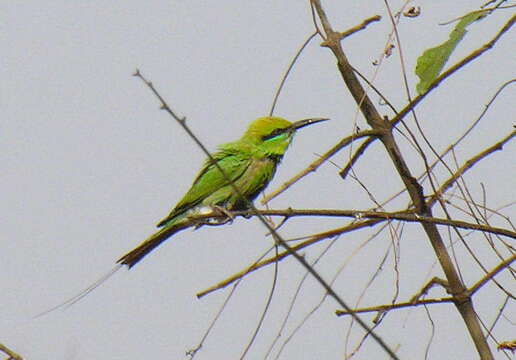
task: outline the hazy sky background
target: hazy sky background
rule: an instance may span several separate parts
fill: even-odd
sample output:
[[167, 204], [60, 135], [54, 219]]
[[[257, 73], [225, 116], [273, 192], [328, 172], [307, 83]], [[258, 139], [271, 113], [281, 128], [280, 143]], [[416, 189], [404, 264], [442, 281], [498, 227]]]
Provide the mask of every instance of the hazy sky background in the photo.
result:
[[[170, 117], [160, 110], [157, 99], [132, 73], [138, 67], [209, 148], [238, 138], [252, 119], [268, 114], [278, 81], [300, 45], [314, 29], [307, 1], [55, 1], [5, 1], [0, 5], [2, 46], [0, 152], [2, 193], [0, 239], [0, 341], [28, 359], [180, 359], [198, 343], [230, 290], [219, 291], [198, 301], [195, 294], [252, 263], [272, 245], [259, 221], [239, 219], [229, 226], [184, 232], [165, 244], [130, 271], [123, 270], [72, 308], [35, 320], [31, 317], [69, 298], [104, 274], [120, 256], [140, 243], [188, 189], [205, 156]], [[352, 131], [354, 121], [366, 128], [337, 72], [333, 56], [315, 40], [306, 50], [287, 82], [275, 113], [291, 120], [317, 116], [331, 117], [332, 121], [308, 128], [298, 135], [269, 189], [274, 189]], [[441, 150], [458, 137], [478, 115], [514, 66], [514, 38], [507, 34], [490, 52], [446, 82], [417, 109], [420, 119], [435, 148]], [[265, 304], [273, 276], [272, 267], [253, 274], [242, 283], [196, 359], [238, 359], [251, 336]], [[375, 14], [383, 15], [383, 20], [343, 42], [351, 63], [370, 78], [376, 69], [371, 64], [382, 52], [390, 26], [383, 1], [323, 1], [335, 29], [344, 30]], [[271, 207], [364, 209], [373, 206], [367, 195], [353, 179], [341, 180], [336, 167], [328, 163], [271, 203]], [[473, 10], [483, 1], [462, 0], [450, 2], [421, 2], [422, 15], [415, 19], [403, 18], [400, 30], [411, 89], [417, 84], [411, 73], [418, 53], [445, 40], [451, 28], [437, 25]], [[335, 303], [329, 299], [285, 348], [281, 358], [341, 359], [349, 320], [334, 317]], [[432, 276], [442, 274], [438, 268], [430, 269], [436, 259], [418, 225], [405, 226], [400, 255], [400, 300], [407, 300]], [[394, 348], [401, 342], [399, 353], [402, 359], [422, 359], [432, 330], [423, 308], [391, 313], [377, 332]], [[273, 340], [304, 271], [293, 259], [280, 263], [278, 285], [271, 310], [247, 359], [262, 359]], [[468, 175], [472, 191], [479, 193], [481, 180], [487, 187], [489, 206], [505, 205], [514, 191], [514, 147], [512, 143]], [[436, 330], [429, 358], [436, 358], [445, 345], [450, 360], [477, 357], [459, 316], [451, 304], [430, 307]], [[351, 260], [334, 286], [343, 298], [353, 305], [391, 244], [387, 231]], [[514, 118], [514, 89], [507, 89], [457, 154], [460, 163], [509, 132]], [[355, 170], [379, 200], [401, 188], [399, 179], [378, 143]], [[340, 238], [316, 268], [330, 280], [349, 255], [373, 233], [375, 228]], [[511, 13], [507, 9], [473, 26], [451, 61], [456, 61], [492, 38]], [[385, 60], [375, 83], [399, 109], [406, 102], [397, 55]], [[324, 292], [310, 279], [303, 288], [279, 345], [320, 299]], [[360, 304], [364, 306], [391, 301], [395, 274], [391, 254], [384, 270]], [[291, 219], [281, 232], [286, 238], [344, 225], [348, 220]], [[475, 301], [489, 323], [495, 316], [503, 297], [491, 295], [487, 286]], [[370, 339], [355, 359], [386, 359], [381, 349]], [[503, 340], [513, 338], [515, 328], [503, 320], [498, 335]], [[311, 262], [329, 244], [328, 240], [304, 252]], [[469, 285], [480, 277], [478, 269], [464, 275]], [[346, 163], [347, 150], [333, 159], [338, 166]], [[414, 157], [409, 164], [420, 172], [423, 163]], [[362, 332], [354, 330], [350, 342], [354, 345]], [[465, 255], [462, 264], [466, 270], [472, 262]], [[445, 296], [443, 290], [434, 290], [432, 296]], [[404, 151], [413, 151], [401, 140]], [[505, 312], [514, 314], [514, 303]], [[397, 10], [402, 2], [390, 2]]]

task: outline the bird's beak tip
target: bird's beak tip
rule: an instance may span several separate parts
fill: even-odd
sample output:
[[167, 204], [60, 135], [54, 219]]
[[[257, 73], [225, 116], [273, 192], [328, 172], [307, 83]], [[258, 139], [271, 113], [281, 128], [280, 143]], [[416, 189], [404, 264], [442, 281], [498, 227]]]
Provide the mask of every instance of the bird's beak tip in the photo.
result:
[[305, 119], [297, 121], [293, 124], [293, 126], [296, 130], [306, 126], [321, 122], [326, 121], [331, 119], [327, 118], [307, 118], [309, 119]]

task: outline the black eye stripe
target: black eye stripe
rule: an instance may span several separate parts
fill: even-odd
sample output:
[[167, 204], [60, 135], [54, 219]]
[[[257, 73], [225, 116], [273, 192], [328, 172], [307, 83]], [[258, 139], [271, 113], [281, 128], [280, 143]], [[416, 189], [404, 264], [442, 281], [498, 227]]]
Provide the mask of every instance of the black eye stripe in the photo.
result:
[[288, 128], [278, 128], [276, 129], [275, 129], [269, 134], [263, 136], [262, 139], [264, 141], [271, 139], [275, 137], [288, 131], [290, 129]]

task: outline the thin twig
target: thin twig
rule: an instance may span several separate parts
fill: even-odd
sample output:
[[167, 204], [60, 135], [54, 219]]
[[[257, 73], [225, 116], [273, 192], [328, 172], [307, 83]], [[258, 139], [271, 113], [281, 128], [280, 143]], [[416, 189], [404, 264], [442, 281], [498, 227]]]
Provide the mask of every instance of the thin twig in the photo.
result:
[[279, 96], [288, 77], [294, 65], [303, 51], [308, 45], [310, 41], [319, 33], [315, 32], [309, 36], [304, 42], [297, 52], [292, 60], [289, 65], [281, 80], [277, 90], [275, 93], [270, 111], [269, 116], [272, 116], [274, 112]]
[[[299, 217], [300, 216], [317, 216], [359, 218], [372, 219], [395, 220], [409, 222], [413, 222], [435, 224], [449, 226], [465, 229], [475, 230], [505, 236], [511, 238], [516, 238], [516, 232], [512, 230], [458, 220], [452, 220], [445, 218], [431, 217], [414, 214], [414, 210], [408, 210], [396, 212], [365, 211], [357, 210], [321, 209], [294, 209], [290, 208], [283, 210], [259, 210], [258, 213], [264, 216]], [[231, 214], [236, 217], [239, 216], [250, 217], [254, 214], [245, 211], [231, 212]], [[192, 219], [205, 219], [215, 217], [211, 214], [192, 217]], [[215, 215], [220, 218], [223, 215]]]
[[471, 62], [480, 56], [485, 52], [493, 48], [496, 43], [514, 24], [516, 21], [516, 15], [514, 15], [499, 31], [491, 40], [479, 48], [475, 50], [445, 71], [433, 81], [426, 92], [417, 96], [400, 111], [391, 121], [393, 125], [398, 123], [402, 119], [426, 97], [431, 92], [440, 85], [441, 81], [442, 82], [469, 63]]
[[449, 285], [447, 281], [442, 279], [438, 277], [433, 277], [427, 284], [412, 297], [410, 301], [414, 303], [416, 303], [422, 296], [427, 295], [430, 289], [438, 285], [442, 287], [448, 292], [449, 292]]
[[[505, 236], [512, 238], [516, 238], [516, 231], [499, 228], [456, 220], [451, 220], [440, 218], [430, 218], [416, 215], [408, 212], [404, 213], [374, 212], [367, 211], [363, 212], [350, 210], [320, 210], [316, 209], [312, 210], [308, 209], [298, 210], [289, 208], [285, 210], [264, 210], [259, 212], [265, 216], [280, 216], [284, 217], [305, 216], [351, 217], [354, 218], [361, 217], [370, 219], [312, 235], [307, 241], [292, 247], [297, 251], [312, 245], [324, 239], [329, 238], [361, 228], [370, 227], [375, 225], [382, 221], [389, 220], [398, 220], [410, 222], [425, 222], [492, 233]], [[264, 260], [236, 273], [230, 277], [197, 294], [199, 298], [226, 286], [248, 274], [270, 264], [283, 259], [289, 256], [289, 252], [281, 252], [278, 256]], [[241, 216], [247, 217], [252, 215], [245, 212], [233, 212], [232, 215], [236, 217]], [[202, 215], [196, 219], [209, 217], [209, 215]], [[193, 219], [191, 224], [196, 224], [195, 219]]]
[[504, 301], [503, 303], [498, 310], [498, 312], [491, 326], [489, 327], [488, 334], [491, 334], [493, 331], [498, 321], [501, 317], [505, 308], [509, 302], [510, 296], [506, 296]]
[[203, 335], [201, 339], [196, 347], [187, 351], [186, 354], [190, 359], [194, 359], [197, 354], [202, 348], [206, 339], [211, 332], [215, 325], [218, 320], [227, 306], [229, 302], [236, 290], [240, 282], [238, 280], [233, 286], [230, 292], [226, 297], [223, 303], [220, 308]]
[[[420, 295], [426, 293], [430, 287], [436, 284], [447, 285], [441, 282], [444, 280], [436, 278], [440, 281], [435, 281], [435, 278], [423, 288], [425, 289], [421, 291], [409, 301], [395, 304], [378, 305], [369, 307], [357, 308], [353, 310], [355, 313], [378, 312], [382, 312], [409, 307], [415, 307], [423, 305], [449, 303], [457, 301], [453, 297], [449, 297], [419, 300]], [[516, 260], [516, 255], [514, 255], [505, 261], [496, 266], [491, 272], [480, 280], [468, 290], [472, 295], [481, 288], [484, 284], [495, 276], [504, 269], [510, 266], [511, 263]], [[335, 311], [337, 316], [349, 315], [348, 311], [339, 310]]]
[[346, 179], [347, 176], [349, 172], [353, 167], [358, 160], [364, 153], [367, 149], [376, 139], [375, 137], [371, 137], [366, 140], [356, 149], [354, 153], [351, 157], [348, 162], [345, 166], [339, 173], [339, 175], [343, 178], [341, 179]]
[[[373, 22], [377, 22], [381, 20], [381, 16], [377, 15], [365, 19], [362, 23], [361, 23], [345, 31], [338, 33], [338, 36], [340, 40], [342, 40], [347, 37], [348, 37], [353, 34], [364, 29], [370, 24]], [[325, 41], [321, 42], [321, 46], [326, 46]]]
[[[270, 307], [276, 287], [277, 283], [278, 275], [278, 270], [279, 264], [276, 262], [274, 265], [273, 279], [272, 283], [271, 288], [268, 294], [266, 303], [253, 333], [250, 340], [244, 350], [240, 357], [241, 360], [243, 360], [254, 343], [256, 339]], [[275, 247], [276, 255], [277, 257], [278, 251], [277, 244]]]
[[[305, 272], [298, 284], [290, 302], [289, 306], [286, 312], [280, 327], [276, 334], [274, 339], [264, 357], [266, 359], [268, 359], [276, 344], [280, 339], [294, 308], [304, 284], [308, 278], [309, 274], [308, 272]], [[315, 266], [331, 248], [335, 244], [337, 237], [335, 240], [331, 242], [324, 249], [315, 259], [311, 264], [312, 267], [316, 267]], [[279, 356], [279, 352], [277, 356]]]
[[[390, 122], [394, 126], [399, 122], [427, 96], [432, 91], [443, 81], [461, 68], [481, 55], [486, 51], [491, 49], [504, 33], [510, 29], [516, 20], [516, 16], [513, 16], [504, 26], [493, 39], [478, 49], [474, 51], [436, 78], [425, 93], [416, 97], [405, 106]], [[349, 143], [341, 144], [348, 139], [354, 140], [353, 135], [344, 139], [327, 152], [319, 159], [310, 165], [304, 170], [285, 183], [278, 189], [274, 191], [264, 198], [261, 202], [263, 204], [267, 203], [273, 198], [277, 196], [300, 179], [310, 173], [315, 171], [319, 166]], [[367, 147], [377, 138], [367, 140], [368, 144], [363, 146]], [[350, 166], [355, 163], [361, 154], [355, 157], [353, 162]], [[380, 134], [376, 133], [374, 135], [378, 136]]]
[[[294, 328], [286, 338], [283, 342], [274, 359], [276, 360], [280, 359], [283, 351], [296, 334], [309, 319], [320, 307], [324, 301], [327, 297], [327, 293], [324, 293], [322, 297], [318, 303], [312, 308]], [[314, 267], [337, 241], [339, 237], [335, 237], [325, 249], [318, 257], [313, 263]], [[306, 278], [307, 273], [300, 282], [299, 286], [299, 290]], [[333, 286], [336, 276], [335, 276], [330, 280], [330, 284]], [[296, 295], [298, 292], [296, 290]]]
[[474, 166], [474, 165], [487, 156], [496, 151], [502, 150], [503, 146], [511, 140], [516, 136], [516, 130], [514, 130], [506, 136], [501, 140], [491, 146], [487, 148], [468, 160], [448, 179], [443, 183], [436, 193], [431, 196], [428, 200], [429, 207], [432, 204], [463, 175], [463, 174]]
[[[500, 86], [492, 97], [485, 106], [481, 113], [477, 118], [466, 130], [463, 134], [443, 151], [440, 153], [439, 158], [443, 158], [451, 151], [460, 143], [464, 140], [469, 133], [477, 126], [480, 121], [484, 116], [495, 100], [502, 92], [508, 86], [514, 83], [516, 83], [516, 79], [513, 79], [506, 82]], [[392, 200], [407, 190], [404, 187], [382, 203], [382, 206], [385, 205]], [[341, 173], [342, 177], [344, 170], [349, 171], [354, 163], [358, 159], [358, 155], [357, 158], [353, 157], [353, 164], [348, 164], [349, 168], [345, 168]], [[420, 181], [426, 177], [428, 171], [424, 170], [426, 171], [417, 177], [417, 180]], [[430, 166], [430, 170], [434, 169], [439, 163], [439, 159], [436, 159]], [[365, 145], [366, 142], [370, 143], [374, 142], [377, 138], [370, 138], [360, 146]]]
[[[414, 303], [410, 301], [401, 303], [381, 305], [374, 306], [355, 309], [353, 311], [356, 313], [381, 312], [400, 309], [410, 307], [415, 307], [424, 305], [435, 304], [444, 304], [454, 302], [453, 297], [447, 297], [443, 298], [427, 299], [420, 300]], [[341, 316], [350, 315], [350, 313], [344, 310], [336, 310], [335, 313], [337, 316]]]
[[[242, 278], [235, 282], [230, 292], [227, 296], [214, 318], [203, 335], [197, 346], [191, 350], [187, 351], [186, 355], [193, 359], [202, 347], [205, 341], [218, 320], [227, 306], [234, 293], [239, 285]], [[255, 264], [262, 260], [266, 256], [267, 256], [269, 252], [273, 250], [277, 246], [273, 246], [275, 247], [270, 248], [255, 261]]]
[[4, 345], [0, 343], [0, 351], [4, 352], [5, 354], [9, 356], [10, 357], [6, 360], [23, 360], [23, 358], [19, 355]]
[[[513, 255], [497, 265], [497, 266], [476, 283], [468, 290], [471, 295], [475, 294], [479, 289], [483, 287], [486, 283], [495, 277], [498, 273], [507, 268], [516, 260], [516, 255]], [[515, 299], [514, 295], [512, 298]], [[510, 296], [509, 294], [506, 295]]]
[[[367, 122], [372, 128], [383, 132], [380, 139], [395, 168], [404, 184], [416, 211], [417, 215], [433, 217], [431, 209], [426, 203], [421, 185], [412, 175], [409, 167], [392, 133], [392, 124], [383, 119], [369, 98], [353, 71], [338, 39], [319, 0], [311, 0], [311, 4], [315, 8], [324, 30], [327, 45], [337, 59], [337, 65], [343, 80], [363, 114]], [[455, 306], [461, 315], [473, 340], [481, 359], [492, 360], [493, 356], [485, 338], [470, 297], [466, 292], [466, 288], [461, 279], [436, 225], [423, 222], [422, 226], [431, 244], [449, 283]], [[449, 70], [441, 76], [447, 76], [478, 56], [493, 45], [474, 54], [474, 56], [459, 63], [458, 68]], [[497, 36], [498, 39], [513, 24], [506, 25]], [[417, 105], [417, 101], [421, 101], [423, 97], [419, 96], [411, 102]], [[438, 86], [440, 82], [436, 81], [431, 85], [430, 90]], [[402, 120], [403, 109], [399, 115], [395, 117], [398, 121]], [[412, 106], [403, 116], [409, 111], [413, 110]], [[441, 77], [436, 80], [441, 80], [445, 77]], [[512, 24], [516, 19], [515, 15]]]
[[326, 161], [337, 153], [342, 149], [354, 141], [364, 137], [374, 137], [380, 134], [378, 131], [370, 130], [366, 130], [357, 133], [346, 137], [340, 141], [330, 149], [319, 157], [307, 167], [302, 171], [294, 176], [286, 182], [282, 184], [279, 188], [265, 196], [261, 201], [262, 204], [265, 204], [286, 190], [295, 183], [308, 174], [315, 171]]
[[[198, 293], [196, 297], [200, 298], [210, 293], [225, 287], [236, 281], [249, 273], [256, 271], [277, 261], [280, 261], [286, 258], [290, 255], [287, 251], [285, 251], [278, 254], [277, 256], [263, 260], [256, 264], [234, 274], [220, 282]], [[305, 241], [292, 247], [296, 251], [298, 251], [326, 239], [331, 238], [344, 233], [354, 231], [358, 229], [373, 226], [381, 221], [379, 220], [368, 220], [357, 224], [351, 224], [343, 228], [339, 228], [337, 233], [333, 234], [330, 232], [316, 234]]]

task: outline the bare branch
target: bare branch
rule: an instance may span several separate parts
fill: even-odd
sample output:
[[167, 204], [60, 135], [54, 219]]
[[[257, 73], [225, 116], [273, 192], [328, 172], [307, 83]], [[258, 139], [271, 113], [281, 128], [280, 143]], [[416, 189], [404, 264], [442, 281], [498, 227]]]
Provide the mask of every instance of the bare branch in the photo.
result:
[[504, 145], [510, 141], [516, 134], [516, 130], [513, 130], [511, 133], [498, 142], [487, 148], [473, 157], [466, 161], [449, 179], [445, 181], [435, 194], [430, 197], [428, 201], [429, 206], [435, 202], [448, 189], [467, 171], [473, 167], [477, 163], [489, 155], [496, 151], [502, 150]]
[[[410, 307], [415, 307], [423, 305], [438, 304], [453, 303], [453, 297], [445, 297], [447, 298], [429, 299], [420, 300], [414, 303], [412, 301], [393, 304], [381, 305], [369, 307], [360, 308], [352, 310], [356, 313], [381, 312], [384, 312], [392, 310], [400, 309]], [[337, 316], [351, 315], [347, 311], [341, 310], [336, 310], [335, 312]]]
[[[468, 290], [470, 294], [474, 294], [489, 281], [495, 277], [498, 273], [507, 268], [516, 260], [516, 255], [513, 255], [497, 265], [493, 270], [492, 270], [476, 283]], [[513, 295], [512, 297], [514, 299], [515, 299]], [[508, 296], [510, 296], [509, 293]]]
[[[437, 278], [433, 278], [424, 288], [409, 301], [400, 303], [373, 306], [369, 307], [359, 308], [352, 310], [356, 313], [379, 312], [384, 312], [396, 309], [400, 309], [410, 307], [415, 307], [423, 305], [451, 303], [456, 300], [452, 297], [419, 300], [421, 295], [426, 294], [431, 287], [437, 284], [447, 287], [447, 283], [441, 279]], [[514, 255], [498, 265], [487, 275], [470, 288], [469, 293], [473, 294], [488, 281], [501, 271], [509, 266], [516, 259], [516, 255]], [[340, 316], [349, 315], [348, 311], [337, 310], [335, 315]]]
[[416, 97], [399, 112], [391, 121], [392, 124], [396, 124], [400, 121], [413, 109], [433, 90], [440, 85], [440, 83], [446, 79], [466, 65], [480, 56], [485, 52], [493, 48], [497, 41], [513, 26], [516, 21], [516, 15], [514, 15], [501, 29], [495, 36], [494, 38], [479, 48], [470, 53], [470, 54], [454, 65], [435, 79], [426, 92]]
[[310, 41], [319, 33], [315, 32], [309, 36], [304, 42], [300, 48], [296, 53], [294, 57], [288, 67], [281, 80], [277, 90], [275, 93], [270, 111], [269, 115], [272, 116], [274, 112], [279, 96], [288, 77], [293, 67], [297, 61], [303, 50], [307, 47]]
[[[403, 108], [390, 122], [393, 126], [399, 122], [413, 109], [437, 86], [448, 77], [468, 63], [474, 60], [488, 50], [492, 48], [502, 35], [510, 29], [516, 20], [516, 16], [509, 20], [494, 38], [480, 48], [474, 51], [462, 60], [440, 75], [429, 88], [427, 92], [416, 97]], [[326, 152], [322, 157], [312, 163], [304, 170], [285, 183], [278, 189], [266, 196], [261, 202], [264, 205], [284, 191], [293, 184], [303, 177], [314, 171], [323, 163], [343, 148], [349, 144], [348, 140], [350, 137], [347, 137], [337, 144], [331, 149]], [[341, 172], [341, 176], [345, 177], [350, 168], [358, 159], [362, 153], [357, 153], [352, 162]], [[362, 145], [363, 151], [377, 138], [370, 138]], [[370, 136], [376, 136], [381, 135], [377, 132], [373, 132]], [[359, 137], [355, 134], [355, 138], [351, 137], [352, 140]], [[326, 47], [327, 44], [325, 39]]]
[[[410, 111], [424, 98], [425, 94], [418, 96], [409, 103], [410, 107], [405, 107], [390, 123], [382, 118], [357, 78], [342, 48], [338, 34], [332, 28], [325, 12], [319, 0], [311, 0], [312, 6], [315, 10], [321, 22], [325, 35], [325, 44], [332, 52], [337, 60], [337, 65], [343, 80], [359, 107], [368, 124], [374, 129], [382, 133], [379, 138], [383, 144], [387, 153], [391, 159], [394, 166], [405, 186], [418, 215], [432, 217], [432, 212], [425, 200], [421, 184], [413, 177], [406, 161], [392, 133], [393, 125], [402, 120], [405, 115]], [[451, 257], [435, 224], [422, 222], [422, 226], [432, 246], [443, 271], [450, 286], [450, 290], [456, 307], [463, 319], [473, 340], [481, 359], [486, 360], [492, 360], [493, 356], [482, 331], [479, 319], [476, 314], [470, 297], [465, 286], [462, 281]], [[459, 69], [482, 54], [493, 46], [500, 37], [512, 26], [516, 19], [516, 14], [499, 32], [493, 40], [467, 57], [437, 78], [429, 88], [429, 92], [436, 87], [445, 79]]]
[[[323, 209], [289, 209], [283, 210], [263, 210], [258, 212], [265, 216], [282, 216], [286, 217], [309, 216], [343, 217], [356, 218], [395, 220], [410, 222], [414, 222], [434, 224], [449, 226], [460, 228], [480, 231], [505, 236], [516, 239], [516, 232], [511, 230], [485, 225], [458, 220], [452, 220], [445, 218], [441, 218], [417, 215], [413, 210], [408, 210], [396, 212], [385, 212], [371, 211], [349, 210]], [[254, 215], [246, 212], [232, 212], [232, 216], [242, 216], [249, 217]], [[208, 216], [204, 215], [199, 217], [204, 219]]]
[[[169, 113], [179, 124], [190, 137], [202, 150], [208, 158], [220, 172], [226, 181], [230, 184], [233, 191], [246, 203], [248, 208], [253, 212], [270, 232], [278, 244], [279, 244], [303, 266], [339, 305], [351, 312], [352, 310], [324, 279], [310, 265], [302, 256], [297, 253], [295, 249], [290, 246], [258, 211], [254, 205], [245, 197], [239, 189], [215, 160], [204, 145], [191, 130], [186, 123], [186, 118], [180, 118], [173, 112], [167, 103], [155, 88], [152, 83], [142, 76], [139, 70], [135, 71], [134, 75], [142, 80], [156, 96], [161, 103], [161, 108]], [[394, 359], [399, 359], [379, 336], [361, 319], [356, 315], [352, 315], [354, 320], [363, 328], [365, 332], [370, 333], [377, 343]]]
[[[250, 273], [255, 271], [263, 267], [284, 259], [290, 255], [288, 252], [284, 251], [273, 257], [264, 260], [252, 265], [245, 269], [229, 277], [215, 285], [202, 291], [197, 294], [197, 297], [200, 298], [212, 292], [225, 287]], [[378, 220], [368, 220], [370, 221], [365, 221], [358, 224], [349, 224], [348, 226], [338, 229], [338, 233], [334, 234], [330, 231], [326, 233], [315, 234], [305, 241], [292, 247], [296, 251], [300, 250], [323, 240], [348, 232], [354, 231], [358, 229], [373, 226], [381, 221]]]
[[[361, 23], [343, 32], [338, 33], [338, 36], [340, 40], [341, 40], [353, 34], [366, 28], [369, 24], [373, 22], [377, 22], [381, 20], [381, 16], [377, 15], [365, 19], [362, 23]], [[323, 41], [320, 46], [326, 46], [326, 43]]]
[[364, 137], [374, 137], [380, 134], [378, 131], [370, 130], [365, 130], [367, 131], [362, 131], [344, 138], [316, 160], [313, 162], [305, 169], [291, 178], [276, 190], [272, 192], [261, 200], [261, 204], [266, 204], [271, 200], [276, 197], [309, 173], [314, 172], [326, 161], [345, 147], [350, 144], [354, 141]]
[[6, 360], [23, 360], [23, 358], [19, 355], [4, 345], [0, 343], [0, 351], [4, 352], [5, 354], [9, 356], [10, 357]]
[[364, 153], [369, 146], [377, 139], [373, 137], [370, 137], [361, 144], [356, 150], [346, 165], [339, 173], [339, 174], [344, 180], [346, 178], [349, 172], [353, 167], [358, 160]]
[[447, 281], [439, 278], [438, 277], [434, 277], [419, 291], [411, 298], [410, 302], [415, 303], [423, 296], [427, 294], [429, 290], [435, 286], [439, 285], [443, 287], [448, 293], [449, 291], [449, 286]]

